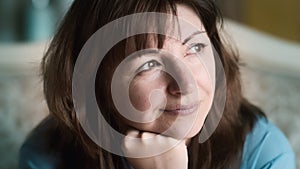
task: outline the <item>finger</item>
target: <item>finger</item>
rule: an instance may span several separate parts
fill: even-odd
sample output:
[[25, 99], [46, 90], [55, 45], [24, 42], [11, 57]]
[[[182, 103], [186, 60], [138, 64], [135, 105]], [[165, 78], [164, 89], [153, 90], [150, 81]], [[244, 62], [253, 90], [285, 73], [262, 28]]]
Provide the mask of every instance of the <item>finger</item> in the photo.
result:
[[137, 130], [132, 128], [130, 129], [128, 129], [126, 133], [126, 137], [129, 136], [127, 137], [139, 138], [139, 133], [141, 133]]
[[143, 139], [155, 138], [157, 135], [157, 134], [149, 132], [140, 132], [140, 138]]

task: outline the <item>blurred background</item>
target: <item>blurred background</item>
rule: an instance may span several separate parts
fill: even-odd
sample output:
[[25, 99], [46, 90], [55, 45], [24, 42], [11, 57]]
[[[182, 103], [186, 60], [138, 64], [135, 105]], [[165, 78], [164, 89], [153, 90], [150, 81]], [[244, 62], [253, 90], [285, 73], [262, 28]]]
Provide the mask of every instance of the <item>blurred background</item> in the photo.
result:
[[59, 22], [63, 16], [70, 4], [71, 4], [72, 0], [0, 0], [0, 41], [5, 43], [10, 42], [30, 42], [37, 41], [46, 40], [52, 36]]
[[300, 42], [300, 0], [288, 0], [284, 1], [276, 0], [216, 0], [223, 13], [225, 17], [230, 18], [264, 32], [287, 40], [296, 42]]
[[[287, 0], [283, 1], [275, 0], [215, 0], [225, 17], [224, 30], [223, 34], [226, 40], [231, 42], [238, 49], [241, 56], [241, 60], [246, 66], [241, 67], [243, 86], [243, 90], [247, 98], [264, 110], [271, 121], [278, 125], [288, 138], [296, 154], [298, 169], [300, 165], [300, 133], [300, 39], [300, 0]], [[42, 92], [42, 84], [39, 75], [39, 63], [60, 21], [72, 2], [72, 0], [0, 0], [0, 169], [16, 169], [18, 162], [18, 149], [28, 133], [39, 121], [47, 115], [47, 109]]]

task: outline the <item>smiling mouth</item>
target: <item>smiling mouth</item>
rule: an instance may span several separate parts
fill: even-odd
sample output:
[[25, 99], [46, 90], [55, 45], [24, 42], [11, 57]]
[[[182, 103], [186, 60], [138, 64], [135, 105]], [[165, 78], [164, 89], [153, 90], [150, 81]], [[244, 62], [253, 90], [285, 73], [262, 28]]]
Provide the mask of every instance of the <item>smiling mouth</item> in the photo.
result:
[[181, 116], [189, 115], [195, 113], [198, 108], [199, 105], [197, 104], [190, 104], [192, 105], [182, 106], [173, 106], [175, 107], [170, 106], [168, 109], [168, 107], [165, 109], [161, 109], [161, 111], [165, 112], [163, 113], [167, 113], [171, 115], [183, 115]]

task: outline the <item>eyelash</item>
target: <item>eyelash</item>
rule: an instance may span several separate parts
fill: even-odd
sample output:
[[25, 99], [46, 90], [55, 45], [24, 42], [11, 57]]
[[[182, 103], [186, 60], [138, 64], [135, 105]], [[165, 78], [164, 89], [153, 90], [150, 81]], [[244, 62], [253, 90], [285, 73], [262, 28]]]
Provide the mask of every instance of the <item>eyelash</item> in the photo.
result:
[[[186, 54], [187, 55], [197, 54], [202, 52], [203, 50], [207, 45], [203, 43], [197, 43], [190, 45], [190, 46]], [[194, 47], [201, 47], [199, 48], [200, 50], [201, 51], [191, 52], [189, 51]]]
[[[159, 66], [163, 66], [157, 61], [155, 60], [151, 60], [147, 62], [138, 68], [137, 72], [140, 73], [151, 70], [152, 69]], [[153, 65], [148, 65], [151, 64]]]

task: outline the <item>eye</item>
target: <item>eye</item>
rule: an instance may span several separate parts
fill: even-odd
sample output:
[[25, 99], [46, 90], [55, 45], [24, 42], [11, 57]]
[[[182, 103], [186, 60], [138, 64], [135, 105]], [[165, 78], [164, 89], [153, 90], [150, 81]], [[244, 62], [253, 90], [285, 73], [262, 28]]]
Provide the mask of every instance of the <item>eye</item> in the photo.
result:
[[154, 69], [154, 68], [158, 68], [162, 66], [158, 61], [152, 60], [150, 61], [149, 61], [144, 64], [140, 67], [139, 67], [137, 71], [138, 73], [148, 71]]
[[202, 43], [195, 43], [197, 44], [192, 44], [189, 48], [186, 54], [187, 55], [197, 54], [202, 52], [203, 50], [207, 45]]

